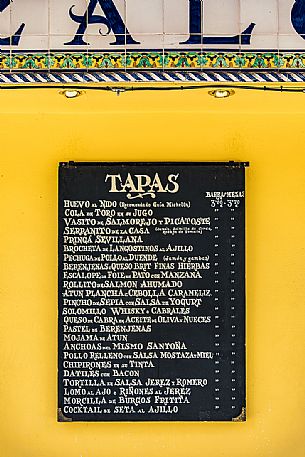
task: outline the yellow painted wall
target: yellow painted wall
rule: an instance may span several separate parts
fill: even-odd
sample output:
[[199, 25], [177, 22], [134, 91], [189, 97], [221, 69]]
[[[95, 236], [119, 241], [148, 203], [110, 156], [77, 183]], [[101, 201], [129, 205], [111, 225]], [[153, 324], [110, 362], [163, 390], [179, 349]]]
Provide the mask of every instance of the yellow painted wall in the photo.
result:
[[[304, 335], [305, 331], [304, 240], [305, 225], [304, 210], [305, 168], [305, 94], [251, 92], [237, 90], [233, 97], [221, 100], [212, 98], [205, 90], [173, 93], [153, 92], [120, 94], [89, 92], [76, 99], [68, 100], [53, 89], [5, 92], [0, 92], [0, 181], [1, 185], [0, 212], [1, 267], [0, 332], [0, 457], [279, 457], [305, 457], [305, 392]], [[250, 160], [247, 176], [247, 386], [248, 392], [247, 423], [56, 423], [57, 301], [57, 163], [66, 160], [85, 161], [204, 161]]]

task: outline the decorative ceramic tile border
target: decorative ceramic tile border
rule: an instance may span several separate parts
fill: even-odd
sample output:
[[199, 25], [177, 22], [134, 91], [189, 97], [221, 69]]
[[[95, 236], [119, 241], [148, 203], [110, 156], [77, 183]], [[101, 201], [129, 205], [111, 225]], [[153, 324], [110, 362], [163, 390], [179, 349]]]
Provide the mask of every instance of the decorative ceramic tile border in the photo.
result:
[[180, 83], [254, 83], [280, 82], [283, 83], [292, 82], [301, 83], [305, 82], [305, 72], [282, 72], [276, 71], [262, 72], [246, 71], [248, 72], [234, 71], [224, 71], [220, 72], [208, 71], [205, 72], [196, 70], [192, 71], [127, 71], [112, 71], [89, 72], [36, 72], [0, 73], [0, 84], [43, 84], [62, 84], [113, 83], [147, 83], [167, 83], [171, 82]]
[[305, 69], [305, 53], [291, 52], [250, 52], [178, 51], [159, 52], [149, 51], [132, 52], [117, 52], [113, 53], [107, 52], [67, 52], [27, 53], [23, 52], [9, 53], [0, 52], [0, 71], [31, 71], [46, 70], [51, 71], [82, 70], [86, 71], [113, 70], [130, 70], [134, 69], [143, 70], [149, 69], [153, 70], [198, 69], [211, 69], [219, 71], [228, 70], [236, 70], [257, 69], [262, 70], [279, 69]]

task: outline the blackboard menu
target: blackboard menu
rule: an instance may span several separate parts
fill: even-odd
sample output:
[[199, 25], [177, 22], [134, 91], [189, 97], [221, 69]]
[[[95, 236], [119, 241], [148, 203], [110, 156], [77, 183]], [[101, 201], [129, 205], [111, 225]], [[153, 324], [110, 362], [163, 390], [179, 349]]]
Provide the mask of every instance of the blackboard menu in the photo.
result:
[[82, 163], [68, 162], [59, 165], [59, 263], [58, 376], [58, 421], [242, 421], [246, 420], [245, 397], [245, 168], [249, 163], [232, 162], [168, 163]]

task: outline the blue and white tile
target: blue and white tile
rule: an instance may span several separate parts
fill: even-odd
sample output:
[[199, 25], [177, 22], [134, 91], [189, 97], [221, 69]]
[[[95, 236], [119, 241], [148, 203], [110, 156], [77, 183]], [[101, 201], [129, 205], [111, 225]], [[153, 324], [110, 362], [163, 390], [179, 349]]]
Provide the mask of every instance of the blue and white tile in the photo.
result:
[[164, 34], [176, 34], [181, 35], [188, 34], [189, 30], [189, 3], [184, 0], [164, 0]]
[[255, 35], [269, 35], [278, 33], [279, 20], [278, 5], [278, 0], [257, 0], [253, 1], [247, 0], [240, 0], [240, 17], [241, 31], [245, 30], [249, 24], [254, 23], [255, 25], [252, 34]]
[[240, 0], [206, 0], [203, 4], [203, 31], [204, 35], [236, 35], [240, 33]]
[[128, 29], [131, 34], [141, 34], [145, 33], [152, 34], [156, 33], [158, 34], [163, 33], [164, 29], [164, 5], [163, 0], [127, 0], [126, 7], [126, 24]]

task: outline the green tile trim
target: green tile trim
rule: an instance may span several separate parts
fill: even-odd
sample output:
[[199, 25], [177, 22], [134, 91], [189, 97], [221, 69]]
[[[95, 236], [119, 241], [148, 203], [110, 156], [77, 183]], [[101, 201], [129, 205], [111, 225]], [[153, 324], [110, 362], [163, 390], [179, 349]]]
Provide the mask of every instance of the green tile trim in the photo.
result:
[[207, 69], [222, 70], [237, 69], [241, 70], [250, 69], [268, 70], [273, 69], [305, 69], [305, 53], [297, 52], [271, 52], [251, 51], [246, 52], [178, 51], [145, 52], [141, 51], [119, 52], [64, 52], [36, 53], [16, 52], [9, 54], [0, 52], [0, 70], [13, 71], [28, 70], [101, 70], [110, 69], [114, 70], [135, 69], [168, 69]]

